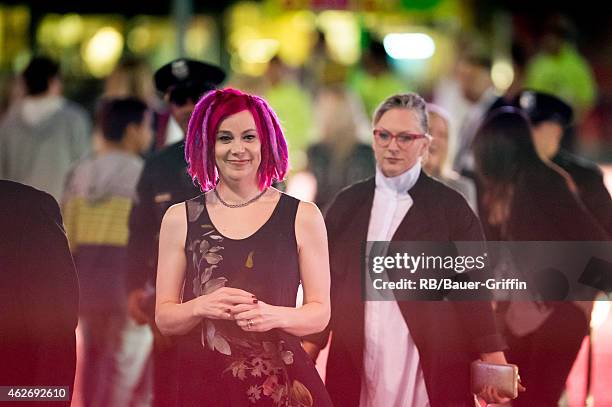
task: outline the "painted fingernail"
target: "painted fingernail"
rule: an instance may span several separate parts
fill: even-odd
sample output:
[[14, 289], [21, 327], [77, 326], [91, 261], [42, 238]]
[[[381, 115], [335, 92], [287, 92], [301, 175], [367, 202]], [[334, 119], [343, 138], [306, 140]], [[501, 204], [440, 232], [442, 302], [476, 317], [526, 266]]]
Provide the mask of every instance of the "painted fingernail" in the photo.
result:
[[252, 298], [256, 298], [256, 296], [254, 295], [252, 295]]
[[253, 299], [253, 304], [257, 304], [258, 302], [258, 300], [257, 299]]

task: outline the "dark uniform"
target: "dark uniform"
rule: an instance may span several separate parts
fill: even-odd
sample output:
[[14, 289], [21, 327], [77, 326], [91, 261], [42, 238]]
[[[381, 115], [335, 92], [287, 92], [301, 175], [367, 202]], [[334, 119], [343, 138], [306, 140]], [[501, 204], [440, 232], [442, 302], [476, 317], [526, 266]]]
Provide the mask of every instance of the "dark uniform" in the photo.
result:
[[[187, 164], [184, 157], [184, 140], [167, 147], [146, 160], [137, 188], [137, 200], [132, 209], [129, 222], [128, 263], [127, 283], [129, 292], [146, 287], [151, 294], [142, 307], [148, 311], [155, 336], [153, 355], [154, 385], [154, 406], [176, 406], [176, 349], [172, 342], [171, 338], [163, 337], [154, 325], [154, 289], [156, 277], [159, 232], [163, 216], [170, 206], [190, 199], [202, 193], [194, 184], [187, 172]], [[203, 93], [212, 89], [223, 81], [225, 74], [217, 67], [196, 61], [180, 59], [163, 66], [155, 73], [156, 88], [168, 97], [169, 102], [182, 106], [188, 103], [195, 103]]]
[[202, 193], [200, 189], [195, 186], [191, 178], [187, 173], [187, 166], [184, 156], [184, 141], [180, 141], [167, 147], [147, 160], [137, 187], [138, 200], [133, 207], [130, 217], [129, 259], [130, 269], [128, 284], [129, 290], [146, 287], [147, 282], [154, 283], [156, 275], [158, 244], [159, 233], [163, 215], [170, 206], [192, 198]]
[[[577, 187], [579, 196], [585, 207], [606, 231], [612, 237], [612, 201], [609, 193], [605, 186], [602, 172], [596, 164], [586, 159], [572, 154], [561, 147], [557, 153], [551, 160], [570, 175]], [[526, 90], [519, 95], [516, 102], [528, 115], [534, 125], [548, 121], [556, 122], [565, 129], [572, 123], [573, 112], [571, 107], [556, 97], [543, 93]]]

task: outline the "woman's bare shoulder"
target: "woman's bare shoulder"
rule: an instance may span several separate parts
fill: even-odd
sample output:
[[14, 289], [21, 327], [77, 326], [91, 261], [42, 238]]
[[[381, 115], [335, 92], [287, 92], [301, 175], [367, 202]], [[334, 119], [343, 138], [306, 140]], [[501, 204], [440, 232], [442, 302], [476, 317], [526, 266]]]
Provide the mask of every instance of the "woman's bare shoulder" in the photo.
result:
[[176, 218], [184, 217], [185, 213], [185, 209], [186, 203], [184, 202], [179, 202], [181, 203], [174, 204], [169, 207], [166, 212], [164, 216], [164, 218], [168, 218], [169, 220], [173, 220]]
[[298, 207], [297, 216], [302, 218], [314, 220], [321, 218], [323, 218], [322, 214], [320, 210], [316, 204], [312, 202], [300, 200]]
[[325, 234], [326, 232], [324, 220], [321, 211], [314, 203], [306, 201], [300, 201], [298, 207], [296, 217], [296, 231], [298, 238], [302, 235], [316, 234], [321, 233]]
[[168, 229], [176, 230], [180, 230], [185, 229], [187, 224], [186, 209], [186, 202], [182, 202], [173, 205], [168, 208], [164, 215], [162, 222], [162, 227]]

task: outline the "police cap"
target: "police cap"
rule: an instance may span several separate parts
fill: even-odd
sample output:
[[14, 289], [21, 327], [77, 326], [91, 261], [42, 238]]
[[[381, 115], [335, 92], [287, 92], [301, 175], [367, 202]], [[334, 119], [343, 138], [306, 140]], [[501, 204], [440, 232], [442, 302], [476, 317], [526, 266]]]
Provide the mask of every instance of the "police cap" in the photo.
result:
[[569, 105], [560, 99], [552, 95], [530, 90], [525, 90], [519, 94], [515, 101], [515, 105], [519, 107], [526, 113], [533, 124], [536, 125], [545, 121], [552, 121], [557, 123], [564, 127], [568, 126], [572, 123], [573, 117], [573, 110]]

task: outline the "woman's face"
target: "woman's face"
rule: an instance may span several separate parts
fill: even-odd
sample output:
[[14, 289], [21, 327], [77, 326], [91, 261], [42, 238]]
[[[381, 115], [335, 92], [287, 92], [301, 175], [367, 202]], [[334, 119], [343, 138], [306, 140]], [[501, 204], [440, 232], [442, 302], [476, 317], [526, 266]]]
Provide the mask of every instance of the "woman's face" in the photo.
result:
[[[383, 147], [375, 139], [372, 144], [376, 161], [385, 177], [393, 177], [401, 174], [412, 168], [420, 157], [426, 152], [429, 144], [428, 138], [424, 137], [399, 145], [395, 138], [387, 145]], [[415, 135], [424, 135], [425, 131], [422, 127], [417, 114], [415, 111], [403, 108], [393, 108], [383, 114], [379, 120], [374, 126], [374, 130], [384, 131], [392, 134], [409, 133]]]
[[247, 109], [229, 116], [221, 122], [216, 135], [215, 150], [215, 159], [217, 167], [221, 177], [236, 181], [251, 178], [257, 183], [257, 173], [261, 160], [261, 145], [255, 122], [252, 115]]
[[440, 175], [446, 160], [448, 151], [448, 128], [446, 120], [436, 113], [431, 111], [429, 114], [429, 121], [430, 133], [432, 137], [428, 150], [426, 161], [424, 162], [424, 166], [429, 173], [435, 175]]

